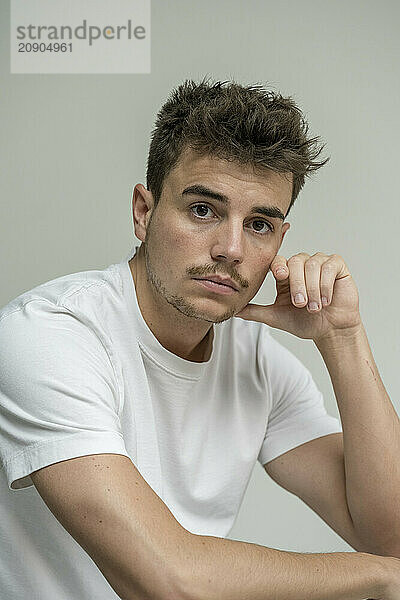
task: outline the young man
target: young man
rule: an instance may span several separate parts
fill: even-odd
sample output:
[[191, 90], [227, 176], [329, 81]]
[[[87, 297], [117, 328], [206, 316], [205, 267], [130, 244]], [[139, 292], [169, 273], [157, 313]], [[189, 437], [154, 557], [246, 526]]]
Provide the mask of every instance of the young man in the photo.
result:
[[[160, 111], [149, 152], [147, 186], [135, 185], [132, 205], [136, 237], [142, 242], [122, 261], [103, 270], [76, 273], [47, 282], [14, 299], [0, 311], [0, 425], [2, 538], [0, 588], [2, 598], [79, 599], [233, 600], [271, 598], [278, 600], [360, 598], [381, 594], [394, 599], [399, 589], [400, 521], [398, 510], [400, 433], [399, 420], [380, 379], [359, 314], [357, 289], [342, 256], [300, 253], [288, 259], [277, 254], [290, 225], [285, 221], [307, 175], [327, 162], [317, 163], [317, 138], [307, 139], [307, 127], [293, 101], [255, 86], [203, 82], [187, 81], [176, 89]], [[224, 539], [233, 524], [257, 459], [272, 478], [306, 503], [358, 552], [302, 555]], [[269, 335], [272, 327], [315, 342], [332, 378], [342, 422], [328, 415], [311, 374], [297, 358]], [[272, 306], [250, 304], [270, 270], [276, 279], [277, 297]]]

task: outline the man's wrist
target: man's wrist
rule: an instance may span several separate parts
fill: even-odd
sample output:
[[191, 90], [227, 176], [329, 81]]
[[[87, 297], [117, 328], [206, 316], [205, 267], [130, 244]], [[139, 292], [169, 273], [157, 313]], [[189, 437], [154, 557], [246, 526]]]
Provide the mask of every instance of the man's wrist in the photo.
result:
[[325, 350], [340, 350], [349, 347], [353, 347], [361, 343], [365, 340], [365, 330], [362, 322], [360, 320], [360, 323], [352, 327], [338, 330], [333, 330], [322, 336], [313, 340], [317, 347], [321, 353]]

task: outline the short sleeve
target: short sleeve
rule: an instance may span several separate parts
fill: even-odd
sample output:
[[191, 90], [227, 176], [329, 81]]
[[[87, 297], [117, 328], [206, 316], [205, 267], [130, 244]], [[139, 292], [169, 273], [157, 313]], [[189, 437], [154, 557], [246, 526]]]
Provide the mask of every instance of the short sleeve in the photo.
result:
[[269, 391], [271, 399], [271, 408], [268, 420], [266, 432], [257, 460], [263, 465], [280, 455], [308, 441], [328, 434], [342, 432], [340, 420], [328, 414], [325, 408], [322, 394], [317, 387], [309, 371], [296, 356], [276, 340], [268, 333], [265, 337], [265, 354], [264, 358], [269, 385]]
[[5, 472], [10, 490], [16, 490], [34, 485], [29, 474], [47, 465], [72, 458], [97, 453], [115, 453], [129, 456], [125, 447], [118, 414], [120, 401], [119, 390], [113, 367], [106, 348], [95, 331], [67, 310], [48, 301], [36, 299], [27, 303], [21, 308], [4, 316], [0, 323], [0, 463]]

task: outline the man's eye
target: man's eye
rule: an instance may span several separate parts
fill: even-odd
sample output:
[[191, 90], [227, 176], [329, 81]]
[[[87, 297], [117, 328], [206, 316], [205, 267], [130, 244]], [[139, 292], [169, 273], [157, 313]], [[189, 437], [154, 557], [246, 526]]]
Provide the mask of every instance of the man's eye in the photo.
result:
[[260, 225], [263, 226], [263, 225], [267, 227], [267, 230], [262, 230], [257, 228], [253, 230], [257, 233], [266, 233], [266, 231], [273, 231], [273, 227], [268, 222], [263, 220], [258, 219], [251, 222], [254, 224], [255, 223]]
[[[203, 203], [199, 203], [190, 207], [190, 210], [194, 216], [200, 219], [205, 219], [211, 215], [207, 215], [207, 211], [213, 212], [211, 208], [207, 205]], [[255, 233], [263, 235], [269, 232], [273, 232], [273, 226], [268, 222], [261, 219], [254, 219], [251, 223], [255, 223], [261, 226], [260, 230], [256, 225], [256, 228], [251, 230]], [[267, 228], [262, 229], [263, 226]]]
[[[190, 207], [191, 212], [192, 210], [194, 214], [197, 217], [203, 218], [207, 216], [204, 212], [205, 211], [206, 214], [207, 212], [212, 210], [206, 205], [204, 204], [197, 204]], [[202, 213], [203, 211], [203, 214], [198, 214], [194, 212], [195, 210], [199, 209], [200, 207], [200, 213]]]

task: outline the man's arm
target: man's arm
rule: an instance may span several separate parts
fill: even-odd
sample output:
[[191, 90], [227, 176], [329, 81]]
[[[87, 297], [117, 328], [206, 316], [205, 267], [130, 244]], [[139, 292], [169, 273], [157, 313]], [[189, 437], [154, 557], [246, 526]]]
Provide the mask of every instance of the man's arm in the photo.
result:
[[176, 520], [170, 511], [144, 479], [128, 457], [112, 453], [87, 455], [55, 463], [31, 473], [31, 479], [45, 503], [66, 530], [89, 555], [117, 594], [124, 600], [180, 600], [181, 553], [188, 533]]
[[370, 348], [364, 327], [362, 325], [353, 336], [339, 332], [315, 343], [328, 369], [334, 390], [342, 422], [344, 453], [346, 493], [348, 506], [357, 535], [365, 547], [373, 549], [373, 553], [400, 557], [400, 514], [399, 505], [400, 483], [400, 421], [382, 382]]
[[56, 518], [89, 555], [122, 600], [257, 600], [332, 600], [359, 600], [378, 597], [386, 581], [386, 573], [390, 561], [396, 560], [396, 568], [400, 571], [400, 560], [361, 553], [304, 554], [281, 551], [249, 543], [215, 537], [192, 534], [180, 525], [166, 506], [142, 477], [129, 458], [117, 454], [101, 454], [80, 457], [53, 464], [33, 472], [31, 477], [39, 493]]
[[347, 504], [345, 478], [343, 443], [343, 433], [332, 433], [318, 437], [300, 445], [282, 454], [263, 465], [266, 472], [274, 481], [284, 489], [295, 495], [317, 514], [344, 540], [353, 548], [360, 552], [379, 554], [374, 547], [368, 547], [358, 539]]
[[[345, 484], [348, 508], [357, 539], [363, 548], [372, 548], [374, 554], [400, 557], [400, 514], [398, 498], [400, 491], [400, 420], [385, 389], [373, 357], [359, 311], [359, 297], [357, 287], [342, 257], [336, 254], [328, 255], [318, 252], [312, 256], [302, 251], [288, 259], [277, 255], [269, 266], [276, 279], [277, 295], [274, 304], [264, 306], [249, 304], [234, 316], [256, 321], [292, 334], [302, 339], [310, 339], [314, 341], [329, 371], [341, 418], [343, 433]], [[317, 310], [312, 310], [311, 304], [315, 304]]]
[[191, 600], [361, 600], [368, 598], [379, 598], [383, 600], [397, 600], [398, 595], [384, 596], [388, 582], [394, 579], [397, 583], [396, 593], [400, 593], [400, 559], [348, 552], [309, 554], [281, 551], [249, 543], [223, 539], [210, 536], [192, 536], [186, 551], [190, 569], [187, 573], [185, 598]]

